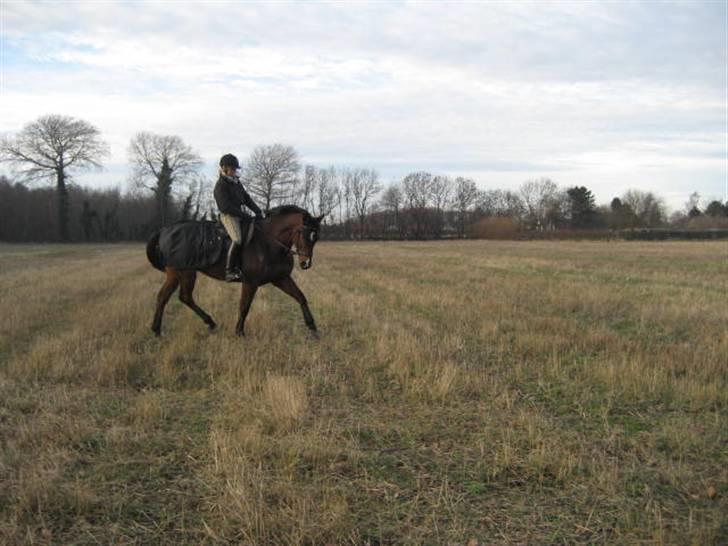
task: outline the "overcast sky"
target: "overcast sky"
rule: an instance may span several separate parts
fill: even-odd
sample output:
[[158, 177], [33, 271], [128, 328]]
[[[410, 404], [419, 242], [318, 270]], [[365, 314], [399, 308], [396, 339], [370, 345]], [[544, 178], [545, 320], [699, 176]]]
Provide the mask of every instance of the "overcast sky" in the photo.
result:
[[204, 157], [211, 177], [217, 157], [229, 151], [244, 159], [255, 145], [279, 142], [294, 145], [305, 162], [320, 165], [375, 167], [386, 183], [415, 170], [474, 178], [481, 188], [516, 188], [526, 179], [548, 176], [562, 186], [587, 185], [603, 203], [631, 188], [656, 191], [676, 210], [696, 190], [706, 199], [725, 197], [728, 174], [728, 10], [726, 1], [646, 2], [244, 2], [16, 2], [1, 0], [0, 133], [13, 133], [42, 114], [57, 113], [83, 118], [99, 128], [112, 149], [105, 172], [75, 178], [81, 184], [124, 187], [130, 171], [126, 165], [128, 141], [139, 131], [179, 135]]

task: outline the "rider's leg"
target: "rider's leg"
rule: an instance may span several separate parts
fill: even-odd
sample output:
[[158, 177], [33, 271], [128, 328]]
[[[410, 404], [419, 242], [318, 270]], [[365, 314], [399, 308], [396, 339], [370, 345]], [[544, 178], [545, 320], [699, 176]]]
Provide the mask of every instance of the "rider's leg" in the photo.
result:
[[241, 262], [242, 238], [243, 237], [239, 218], [224, 213], [220, 215], [220, 219], [231, 239], [231, 244], [227, 254], [226, 269], [226, 281], [237, 281], [242, 280]]

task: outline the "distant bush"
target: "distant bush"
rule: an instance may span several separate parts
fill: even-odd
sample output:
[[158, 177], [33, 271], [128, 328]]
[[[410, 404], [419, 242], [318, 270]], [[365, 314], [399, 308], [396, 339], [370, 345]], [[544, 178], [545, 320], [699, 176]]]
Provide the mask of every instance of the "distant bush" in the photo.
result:
[[728, 217], [724, 217], [705, 215], [701, 215], [688, 219], [686, 226], [689, 229], [706, 229], [719, 228], [728, 229]]
[[478, 239], [515, 239], [519, 238], [520, 227], [517, 221], [512, 218], [506, 217], [488, 217], [482, 219], [468, 227], [468, 237]]

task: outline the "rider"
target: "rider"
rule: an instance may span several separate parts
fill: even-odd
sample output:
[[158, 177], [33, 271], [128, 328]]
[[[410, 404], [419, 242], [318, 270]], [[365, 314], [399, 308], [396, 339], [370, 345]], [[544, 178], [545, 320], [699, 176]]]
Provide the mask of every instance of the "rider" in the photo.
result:
[[256, 219], [263, 219], [263, 213], [244, 188], [238, 177], [237, 172], [240, 167], [238, 160], [233, 154], [226, 154], [221, 157], [219, 164], [219, 178], [214, 189], [214, 196], [220, 212], [220, 219], [231, 239], [231, 244], [227, 255], [225, 280], [229, 282], [244, 280], [241, 268], [241, 259], [244, 242], [243, 238], [247, 233], [252, 218], [242, 210], [240, 206], [244, 205], [254, 212]]

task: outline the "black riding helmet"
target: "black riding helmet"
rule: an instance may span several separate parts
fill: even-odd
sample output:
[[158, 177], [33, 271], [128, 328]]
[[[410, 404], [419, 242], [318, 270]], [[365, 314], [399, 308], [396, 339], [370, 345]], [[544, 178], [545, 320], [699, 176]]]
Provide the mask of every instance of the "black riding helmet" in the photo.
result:
[[239, 162], [236, 156], [232, 154], [224, 154], [221, 158], [219, 163], [220, 167], [232, 167], [236, 169], [240, 168]]

